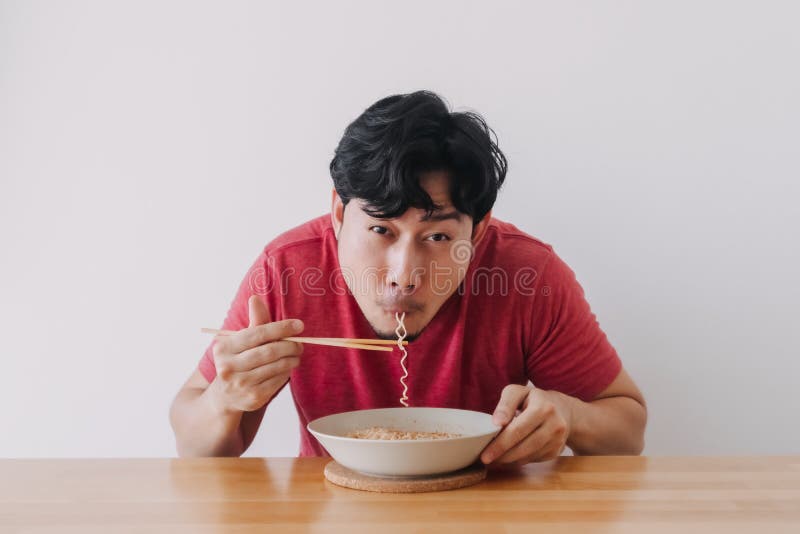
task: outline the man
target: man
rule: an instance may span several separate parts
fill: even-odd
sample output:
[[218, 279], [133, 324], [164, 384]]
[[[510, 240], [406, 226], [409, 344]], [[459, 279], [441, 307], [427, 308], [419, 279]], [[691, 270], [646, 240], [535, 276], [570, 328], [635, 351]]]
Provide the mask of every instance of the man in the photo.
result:
[[424, 91], [384, 98], [370, 107], [347, 128], [329, 167], [334, 184], [331, 213], [284, 233], [266, 246], [242, 281], [222, 328], [241, 332], [214, 340], [173, 403], [170, 415], [181, 456], [241, 455], [252, 442], [269, 401], [289, 382], [301, 424], [301, 456], [326, 454], [304, 425], [315, 418], [351, 410], [399, 406], [401, 368], [396, 354], [304, 345], [281, 339], [296, 335], [358, 338], [395, 336], [396, 314], [404, 313], [408, 334], [408, 401], [411, 406], [452, 407], [493, 413], [494, 422], [503, 429], [481, 454], [482, 461], [495, 467], [554, 459], [567, 445], [577, 454], [640, 454], [647, 414], [643, 397], [600, 328], [573, 273], [550, 246], [491, 216], [491, 210], [506, 173], [506, 160], [482, 118], [475, 113], [452, 113], [437, 95]]

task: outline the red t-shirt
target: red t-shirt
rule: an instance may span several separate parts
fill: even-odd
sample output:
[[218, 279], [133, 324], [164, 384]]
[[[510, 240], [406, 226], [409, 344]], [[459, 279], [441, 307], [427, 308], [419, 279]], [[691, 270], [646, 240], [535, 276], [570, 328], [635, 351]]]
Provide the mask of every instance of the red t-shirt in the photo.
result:
[[[511, 224], [494, 219], [478, 244], [462, 285], [443, 305], [419, 337], [408, 346], [408, 401], [410, 406], [449, 407], [492, 413], [505, 385], [533, 383], [537, 388], [557, 390], [588, 402], [612, 383], [621, 369], [621, 361], [597, 321], [572, 270], [555, 254], [552, 247], [524, 233]], [[303, 336], [369, 338], [376, 336], [347, 288], [339, 267], [336, 241], [329, 214], [308, 222], [279, 236], [264, 248], [241, 283], [221, 328], [235, 330], [248, 327], [248, 298], [253, 294], [261, 295], [274, 320], [301, 318], [305, 325]], [[300, 456], [327, 455], [323, 448], [307, 430], [306, 423], [323, 416], [353, 410], [400, 406], [402, 372], [399, 352], [371, 352], [306, 344], [300, 365], [290, 375], [291, 390], [301, 425]], [[216, 375], [211, 342], [198, 366], [202, 374], [210, 383]]]

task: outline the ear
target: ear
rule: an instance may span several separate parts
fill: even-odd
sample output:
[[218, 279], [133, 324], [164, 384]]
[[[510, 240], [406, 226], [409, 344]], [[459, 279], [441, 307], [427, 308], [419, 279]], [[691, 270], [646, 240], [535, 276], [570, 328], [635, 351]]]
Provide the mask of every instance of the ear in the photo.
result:
[[480, 222], [474, 225], [472, 232], [472, 241], [473, 245], [477, 245], [478, 243], [484, 236], [491, 220], [492, 213], [491, 209]]
[[331, 216], [331, 220], [335, 235], [338, 238], [339, 233], [343, 223], [344, 209], [344, 204], [334, 188], [332, 192]]

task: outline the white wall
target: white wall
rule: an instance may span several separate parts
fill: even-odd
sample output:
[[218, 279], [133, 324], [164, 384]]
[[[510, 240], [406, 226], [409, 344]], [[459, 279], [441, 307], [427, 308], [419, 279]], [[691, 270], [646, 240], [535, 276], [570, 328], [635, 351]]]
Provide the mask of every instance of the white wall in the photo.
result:
[[[493, 125], [510, 160], [510, 173], [495, 213], [550, 243], [577, 272], [604, 327], [649, 400], [648, 454], [800, 453], [796, 390], [800, 372], [798, 197], [800, 122], [798, 2], [316, 2], [4, 2], [0, 3], [0, 325], [1, 332], [0, 456], [166, 456], [175, 454], [167, 406], [209, 342], [197, 329], [220, 324], [241, 277], [262, 246], [278, 233], [328, 209], [328, 162], [345, 125], [378, 97], [426, 87], [441, 93], [457, 108], [475, 108]], [[290, 398], [283, 395], [270, 410], [251, 455], [295, 455], [297, 424]]]

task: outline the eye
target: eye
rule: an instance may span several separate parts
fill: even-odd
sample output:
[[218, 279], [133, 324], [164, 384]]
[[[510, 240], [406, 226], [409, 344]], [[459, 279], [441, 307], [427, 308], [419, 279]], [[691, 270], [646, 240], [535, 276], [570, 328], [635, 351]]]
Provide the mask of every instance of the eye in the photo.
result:
[[387, 233], [388, 229], [386, 227], [375, 225], [377, 226], [370, 226], [369, 230], [375, 233], [382, 235]]
[[447, 241], [451, 239], [446, 234], [440, 233], [436, 233], [429, 236], [428, 236], [427, 240], [438, 242], [443, 241]]

